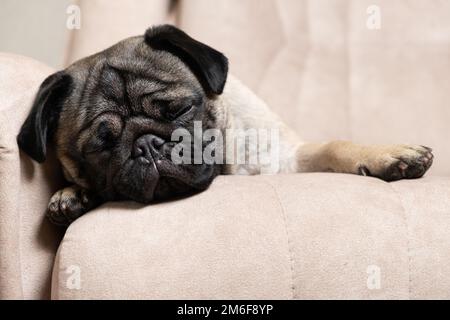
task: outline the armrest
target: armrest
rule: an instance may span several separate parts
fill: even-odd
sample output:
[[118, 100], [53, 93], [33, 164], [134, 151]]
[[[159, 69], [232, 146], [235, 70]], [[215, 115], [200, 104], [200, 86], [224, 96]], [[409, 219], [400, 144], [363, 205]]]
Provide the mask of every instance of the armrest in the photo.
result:
[[51, 195], [61, 183], [59, 171], [54, 157], [50, 156], [44, 165], [40, 165], [34, 162], [25, 155], [20, 153], [16, 141], [16, 137], [29, 110], [36, 91], [41, 83], [54, 70], [29, 58], [10, 54], [0, 53], [0, 95], [1, 99], [0, 112], [0, 299], [25, 299], [48, 298], [50, 294], [50, 275], [55, 253], [61, 236], [59, 231], [45, 220], [45, 212], [48, 201]]
[[208, 190], [188, 198], [146, 206], [133, 203], [108, 203], [84, 215], [69, 227], [59, 249], [55, 262], [52, 295], [53, 299], [342, 299], [448, 299], [450, 295], [450, 267], [448, 251], [450, 240], [450, 177], [431, 177], [387, 183], [378, 179], [353, 175], [325, 173], [300, 174], [264, 176], [219, 176]]

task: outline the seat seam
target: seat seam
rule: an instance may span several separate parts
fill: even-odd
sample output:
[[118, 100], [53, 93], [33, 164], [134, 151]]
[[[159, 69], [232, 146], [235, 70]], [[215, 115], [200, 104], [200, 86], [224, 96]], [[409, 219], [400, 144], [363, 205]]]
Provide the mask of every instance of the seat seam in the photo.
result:
[[268, 180], [264, 179], [264, 182], [271, 188], [274, 193], [276, 199], [280, 208], [282, 218], [287, 240], [287, 246], [289, 257], [290, 266], [291, 274], [291, 296], [293, 300], [296, 299], [296, 289], [294, 279], [295, 281], [294, 270], [294, 260], [292, 248], [292, 242], [290, 236], [288, 225], [288, 219], [277, 190], [276, 189]]
[[407, 242], [406, 240], [407, 250], [407, 255], [408, 261], [407, 259], [408, 267], [408, 299], [411, 300], [412, 292], [412, 274], [411, 270], [412, 264], [412, 260], [410, 236], [410, 225], [406, 208], [400, 195], [400, 194], [393, 185], [392, 183], [386, 183], [391, 186], [390, 187], [397, 198], [403, 211], [404, 215], [404, 221], [406, 229], [406, 234]]

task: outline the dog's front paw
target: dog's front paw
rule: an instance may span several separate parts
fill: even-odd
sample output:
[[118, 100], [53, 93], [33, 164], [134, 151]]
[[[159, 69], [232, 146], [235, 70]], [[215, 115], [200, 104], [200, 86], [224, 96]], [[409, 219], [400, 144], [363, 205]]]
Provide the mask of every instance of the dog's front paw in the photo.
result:
[[48, 208], [47, 215], [51, 222], [57, 225], [67, 226], [90, 209], [92, 201], [87, 191], [77, 186], [71, 186], [58, 191], [52, 197], [49, 203]]
[[424, 146], [404, 145], [395, 145], [375, 150], [375, 153], [371, 152], [372, 156], [367, 159], [366, 162], [359, 167], [359, 174], [364, 175], [377, 177], [387, 181], [394, 181], [402, 179], [412, 179], [422, 177], [431, 166], [433, 161], [432, 149]]

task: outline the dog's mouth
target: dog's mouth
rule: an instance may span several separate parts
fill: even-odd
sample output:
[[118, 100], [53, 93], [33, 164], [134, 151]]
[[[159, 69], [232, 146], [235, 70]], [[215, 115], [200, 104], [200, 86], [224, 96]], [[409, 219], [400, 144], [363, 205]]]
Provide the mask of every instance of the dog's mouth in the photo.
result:
[[161, 179], [171, 166], [170, 153], [172, 148], [170, 143], [162, 143], [155, 146], [157, 142], [154, 136], [146, 135], [137, 140], [130, 155], [120, 167], [113, 180], [113, 186], [115, 193], [119, 195], [118, 198], [125, 199], [146, 203], [152, 202], [155, 197], [156, 189]]
[[158, 152], [147, 150], [142, 150], [128, 158], [115, 175], [112, 183], [115, 195], [113, 200], [131, 200], [142, 203], [147, 203], [181, 197], [205, 190], [219, 173], [217, 165], [199, 164], [178, 164], [173, 162], [171, 158], [171, 154], [174, 144], [168, 143]]
[[113, 187], [116, 194], [118, 194], [120, 199], [127, 199], [147, 203], [153, 200], [156, 187], [160, 179], [160, 173], [156, 165], [156, 162], [152, 159], [141, 157], [140, 158], [128, 160], [114, 178], [113, 183]]

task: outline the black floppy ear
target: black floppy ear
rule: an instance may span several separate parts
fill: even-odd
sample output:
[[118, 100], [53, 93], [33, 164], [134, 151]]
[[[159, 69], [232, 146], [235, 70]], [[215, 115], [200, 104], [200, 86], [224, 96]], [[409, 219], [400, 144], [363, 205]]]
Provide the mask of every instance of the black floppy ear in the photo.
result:
[[22, 126], [17, 139], [18, 144], [21, 150], [35, 160], [41, 163], [45, 161], [46, 157], [46, 145], [48, 140], [52, 135], [55, 129], [64, 98], [67, 96], [72, 81], [70, 76], [62, 71], [51, 75], [42, 83], [36, 96], [30, 113]]
[[179, 57], [183, 62], [187, 64], [192, 71], [197, 77], [208, 94], [222, 94], [227, 77], [228, 69], [228, 60], [222, 53], [192, 38], [182, 31], [175, 27], [170, 25], [163, 25], [150, 28], [145, 32], [145, 40], [148, 45], [154, 49], [167, 51]]

